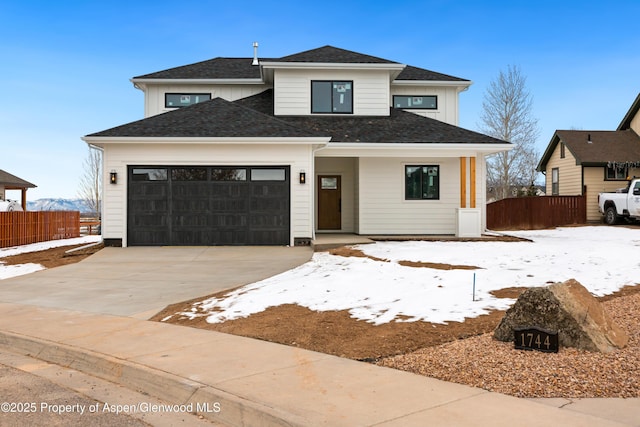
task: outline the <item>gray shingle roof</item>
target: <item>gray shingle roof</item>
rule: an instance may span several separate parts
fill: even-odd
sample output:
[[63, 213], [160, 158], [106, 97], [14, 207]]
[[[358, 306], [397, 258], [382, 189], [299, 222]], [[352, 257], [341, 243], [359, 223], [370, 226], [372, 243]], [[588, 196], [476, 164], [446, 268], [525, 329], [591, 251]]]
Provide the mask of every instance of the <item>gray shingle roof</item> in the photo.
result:
[[326, 45], [322, 47], [282, 57], [272, 61], [281, 62], [297, 62], [320, 63], [347, 63], [392, 64], [398, 64], [397, 62], [388, 60], [382, 58], [376, 57]]
[[430, 81], [428, 80], [444, 81], [460, 81], [469, 82], [469, 80], [456, 77], [420, 68], [407, 65], [395, 80]]
[[3, 170], [0, 170], [0, 185], [5, 187], [26, 188], [34, 188], [38, 186], [22, 179]]
[[[219, 57], [212, 59], [134, 77], [134, 80], [139, 79], [261, 79], [260, 67], [251, 65], [253, 58], [238, 58]], [[317, 63], [353, 63], [376, 64], [399, 64], [396, 62], [331, 46], [325, 46], [298, 53], [279, 58], [260, 58], [260, 62], [294, 62]], [[468, 80], [412, 66], [406, 66], [396, 80], [411, 80], [464, 81]]]
[[154, 116], [88, 135], [88, 137], [155, 137], [159, 138], [178, 137], [280, 137], [284, 138], [303, 137], [320, 137], [324, 135], [298, 127], [279, 119], [225, 100], [221, 98], [214, 98], [213, 100], [197, 104]]
[[261, 78], [260, 67], [252, 65], [252, 58], [233, 58], [217, 57], [217, 58], [152, 73], [134, 77], [134, 79], [257, 79]]
[[332, 142], [395, 143], [481, 143], [504, 144], [508, 143], [488, 136], [411, 113], [391, 108], [389, 116], [279, 116], [273, 117], [273, 90], [267, 90], [260, 94], [233, 102], [229, 102], [220, 98], [151, 117], [104, 131], [88, 135], [90, 137], [281, 137], [330, 137]]
[[632, 130], [607, 131], [567, 130], [557, 130], [541, 159], [536, 170], [544, 171], [547, 164], [556, 147], [560, 143], [564, 143], [578, 163], [584, 166], [598, 166], [605, 165], [609, 162], [640, 162], [640, 137]]
[[[354, 116], [350, 115], [332, 116], [317, 115], [307, 116], [278, 116], [283, 120], [296, 126], [331, 136], [331, 142], [402, 143], [477, 143], [508, 144], [510, 143], [436, 120], [393, 108], [390, 108], [390, 116]], [[273, 90], [268, 90], [256, 95], [238, 100], [233, 103], [260, 111], [265, 114], [273, 114]]]

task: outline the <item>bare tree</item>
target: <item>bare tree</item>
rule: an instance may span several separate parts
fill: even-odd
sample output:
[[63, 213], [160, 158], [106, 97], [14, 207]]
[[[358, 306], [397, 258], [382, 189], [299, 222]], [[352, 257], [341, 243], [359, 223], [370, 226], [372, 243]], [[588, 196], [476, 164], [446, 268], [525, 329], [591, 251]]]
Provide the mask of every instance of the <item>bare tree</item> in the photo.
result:
[[80, 180], [79, 197], [84, 200], [87, 207], [98, 219], [101, 215], [102, 185], [102, 152], [95, 148], [90, 147], [84, 163], [84, 173]]
[[514, 147], [511, 151], [498, 153], [489, 157], [487, 163], [488, 187], [495, 188], [496, 198], [501, 199], [510, 196], [510, 189], [514, 186], [533, 186], [536, 176], [536, 166], [539, 157], [534, 145], [539, 134], [537, 119], [532, 116], [532, 97], [526, 87], [526, 79], [518, 66], [508, 66], [507, 72], [500, 71], [498, 77], [491, 82], [484, 96], [481, 117], [481, 131], [486, 134], [513, 143]]

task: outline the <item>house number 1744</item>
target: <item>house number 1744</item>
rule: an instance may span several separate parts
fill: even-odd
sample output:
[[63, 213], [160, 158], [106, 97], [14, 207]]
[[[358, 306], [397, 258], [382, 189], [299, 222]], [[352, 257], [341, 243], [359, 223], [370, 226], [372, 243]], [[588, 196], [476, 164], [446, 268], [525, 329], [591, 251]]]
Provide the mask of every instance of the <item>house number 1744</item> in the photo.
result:
[[514, 344], [516, 349], [535, 350], [545, 352], [558, 352], [559, 347], [558, 340], [558, 333], [535, 327], [531, 327], [527, 328], [520, 328], [514, 329]]

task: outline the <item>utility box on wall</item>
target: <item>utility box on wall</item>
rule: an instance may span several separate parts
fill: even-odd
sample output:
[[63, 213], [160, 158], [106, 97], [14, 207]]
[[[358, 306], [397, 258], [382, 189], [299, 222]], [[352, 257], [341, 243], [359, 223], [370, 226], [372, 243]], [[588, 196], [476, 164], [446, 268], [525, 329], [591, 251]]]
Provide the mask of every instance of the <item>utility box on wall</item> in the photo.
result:
[[467, 238], [476, 237], [481, 237], [481, 209], [472, 208], [458, 208], [456, 214], [456, 237], [463, 237]]

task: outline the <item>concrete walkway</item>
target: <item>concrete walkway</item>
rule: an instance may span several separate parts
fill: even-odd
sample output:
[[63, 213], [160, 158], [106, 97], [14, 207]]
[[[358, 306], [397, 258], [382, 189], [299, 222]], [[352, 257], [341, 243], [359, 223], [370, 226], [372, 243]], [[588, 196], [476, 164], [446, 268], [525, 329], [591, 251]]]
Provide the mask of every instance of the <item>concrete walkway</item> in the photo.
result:
[[[328, 355], [252, 339], [185, 327], [144, 321], [140, 314], [165, 303], [162, 296], [150, 303], [135, 295], [139, 284], [150, 295], [177, 287], [212, 285], [212, 277], [225, 277], [224, 263], [218, 264], [215, 274], [206, 269], [207, 248], [174, 252], [167, 248], [144, 248], [133, 258], [133, 250], [114, 248], [73, 266], [39, 272], [29, 276], [0, 282], [0, 347], [106, 379], [172, 403], [201, 408], [200, 414], [212, 421], [232, 426], [466, 426], [538, 426], [542, 424], [572, 426], [640, 426], [640, 399], [595, 399], [573, 402], [565, 400], [525, 400]], [[72, 295], [88, 293], [80, 286], [90, 282], [94, 298], [108, 298], [110, 304], [78, 299]], [[270, 248], [285, 251], [263, 259], [262, 263], [275, 264], [293, 248]], [[113, 291], [127, 309], [117, 309], [117, 298], [110, 300]], [[175, 302], [185, 298], [178, 292], [167, 299]], [[46, 296], [50, 285], [54, 288], [52, 303]], [[23, 296], [18, 297], [20, 284], [25, 285]], [[70, 307], [60, 307], [68, 300]], [[174, 270], [181, 265], [180, 275]], [[227, 271], [234, 263], [227, 262]]]

